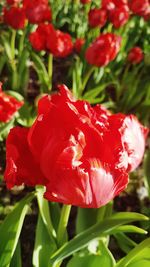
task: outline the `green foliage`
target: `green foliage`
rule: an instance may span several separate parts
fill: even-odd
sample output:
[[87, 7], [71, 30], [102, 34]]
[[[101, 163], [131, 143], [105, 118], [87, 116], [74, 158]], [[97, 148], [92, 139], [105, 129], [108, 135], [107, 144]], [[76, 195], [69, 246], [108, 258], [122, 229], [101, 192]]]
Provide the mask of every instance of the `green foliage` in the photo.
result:
[[9, 266], [10, 263], [15, 251], [19, 238], [25, 216], [27, 213], [29, 206], [30, 203], [34, 197], [34, 194], [30, 194], [23, 199], [15, 206], [13, 210], [6, 218], [2, 224], [1, 222], [0, 229], [0, 235], [1, 239], [0, 248], [0, 265], [1, 267], [5, 267]]
[[52, 256], [51, 261], [56, 264], [60, 261], [71, 255], [76, 252], [82, 249], [88, 245], [88, 243], [97, 238], [98, 238], [111, 234], [113, 234], [120, 225], [134, 221], [139, 220], [148, 220], [146, 219], [148, 218], [143, 215], [137, 213], [132, 213], [124, 212], [120, 213], [114, 214], [107, 219], [94, 225], [86, 230], [79, 234], [70, 241], [63, 246]]
[[8, 134], [10, 130], [13, 126], [14, 122], [14, 119], [10, 120], [8, 123], [4, 123], [0, 122], [0, 141], [2, 141], [5, 137], [6, 139], [6, 137]]
[[138, 267], [140, 266], [147, 267], [150, 261], [150, 238], [148, 238], [146, 239], [138, 245], [132, 250], [128, 253], [129, 254], [117, 263], [116, 267]]
[[96, 267], [101, 266], [110, 267], [114, 267], [115, 265], [115, 261], [111, 253], [107, 247], [102, 243], [104, 242], [100, 242], [99, 249], [99, 250], [98, 254], [94, 255], [76, 255], [71, 259], [67, 265], [67, 267], [77, 267], [75, 266], [82, 267], [84, 266], [89, 267]]
[[[35, 119], [37, 111], [37, 101], [41, 94], [49, 93], [54, 89], [54, 85], [64, 83], [72, 87], [73, 94], [79, 99], [89, 101], [92, 105], [102, 104], [113, 112], [134, 113], [145, 125], [149, 125], [150, 115], [150, 24], [139, 16], [130, 16], [128, 23], [119, 29], [115, 29], [109, 21], [103, 28], [90, 28], [88, 24], [88, 13], [91, 8], [99, 7], [101, 0], [94, 0], [86, 5], [82, 5], [79, 0], [49, 0], [52, 10], [52, 22], [56, 28], [71, 35], [73, 42], [78, 38], [85, 38], [85, 43], [79, 55], [73, 51], [72, 55], [64, 59], [53, 58], [49, 51], [34, 51], [29, 41], [29, 34], [36, 29], [37, 25], [26, 24], [25, 29], [16, 31], [2, 22], [0, 26], [0, 74], [4, 84], [3, 88], [11, 95], [20, 101], [24, 101], [23, 107], [15, 114], [14, 118], [7, 123], [0, 122], [0, 141], [5, 140], [11, 128], [16, 125], [30, 127]], [[143, 235], [147, 233], [144, 229], [149, 230], [149, 222], [145, 216], [141, 214], [124, 212], [113, 214], [112, 202], [99, 209], [86, 209], [78, 208], [75, 229], [77, 236], [68, 241], [68, 234], [66, 228], [70, 212], [69, 208], [66, 218], [65, 209], [57, 203], [49, 203], [43, 198], [44, 188], [36, 187], [36, 196], [39, 210], [33, 255], [33, 267], [59, 267], [62, 261], [68, 257], [72, 256], [68, 263], [67, 267], [149, 267], [150, 263], [150, 242], [149, 238], [138, 244], [129, 237], [128, 233]], [[23, 223], [34, 194], [31, 194], [19, 202], [0, 225], [0, 267], [22, 267], [21, 250], [19, 238]], [[115, 60], [105, 67], [98, 68], [90, 66], [85, 59], [86, 48], [102, 33], [112, 32], [122, 37], [122, 45], [118, 55]], [[127, 58], [129, 50], [135, 46], [140, 46], [144, 53], [144, 59], [140, 64], [134, 65], [128, 62]], [[116, 263], [108, 248], [110, 235], [114, 237], [120, 249], [127, 255]], [[144, 163], [144, 184], [150, 196], [150, 151], [146, 152]], [[128, 223], [143, 220], [143, 229]], [[142, 201], [141, 208], [144, 213], [149, 215], [148, 207]], [[92, 242], [97, 243], [95, 254], [88, 248]], [[29, 94], [32, 89], [37, 92], [31, 100]], [[0, 4], [0, 13], [6, 1], [2, 0]]]
[[10, 267], [22, 267], [21, 253], [21, 249], [20, 242], [19, 240], [18, 243], [12, 259], [10, 265]]
[[56, 245], [55, 244], [50, 236], [46, 226], [45, 225], [42, 218], [40, 214], [39, 213], [38, 219], [36, 231], [35, 244], [33, 254], [33, 266], [36, 267], [50, 267], [50, 255], [53, 254], [56, 249]]

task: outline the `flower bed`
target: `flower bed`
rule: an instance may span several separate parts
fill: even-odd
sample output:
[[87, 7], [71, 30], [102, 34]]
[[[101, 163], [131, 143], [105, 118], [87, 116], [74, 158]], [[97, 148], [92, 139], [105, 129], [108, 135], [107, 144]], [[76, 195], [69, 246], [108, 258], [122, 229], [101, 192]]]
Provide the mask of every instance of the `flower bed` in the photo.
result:
[[21, 267], [54, 267], [65, 266], [70, 267], [79, 266], [134, 267], [150, 265], [149, 253], [150, 249], [149, 229], [150, 177], [149, 127], [150, 119], [150, 27], [149, 23], [150, 15], [150, 0], [56, 0], [5, 0], [0, 3], [0, 165], [0, 175], [1, 179], [0, 190], [1, 198], [0, 211], [0, 237], [2, 241], [0, 247], [0, 266]]

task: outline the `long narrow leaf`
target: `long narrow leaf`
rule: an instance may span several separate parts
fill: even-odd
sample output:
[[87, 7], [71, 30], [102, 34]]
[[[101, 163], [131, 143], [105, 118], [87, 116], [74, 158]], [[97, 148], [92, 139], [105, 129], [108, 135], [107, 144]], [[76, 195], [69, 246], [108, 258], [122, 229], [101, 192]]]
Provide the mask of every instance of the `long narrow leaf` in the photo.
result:
[[10, 267], [22, 267], [21, 253], [20, 240], [18, 243], [15, 251], [11, 262]]
[[118, 244], [122, 251], [126, 253], [126, 254], [130, 252], [128, 251], [132, 251], [130, 250], [133, 249], [137, 244], [131, 239], [123, 233], [117, 233], [115, 234], [114, 235], [115, 239], [116, 238]]
[[32, 193], [26, 197], [18, 203], [10, 214], [6, 217], [4, 221], [0, 226], [0, 265], [1, 267], [5, 267], [9, 265], [10, 263], [16, 248], [20, 234], [24, 220], [26, 214], [28, 210], [29, 205], [32, 200], [34, 196], [34, 194]]
[[50, 255], [56, 251], [56, 246], [52, 239], [50, 237], [46, 227], [44, 223], [40, 214], [39, 214], [37, 226], [36, 231], [36, 236], [34, 249], [33, 256], [33, 266], [36, 267], [49, 267], [50, 265]]
[[51, 259], [51, 263], [55, 265], [52, 266], [56, 266], [55, 264], [83, 248], [86, 247], [89, 242], [95, 239], [113, 232], [117, 227], [122, 225], [123, 224], [139, 220], [147, 220], [149, 219], [145, 216], [141, 214], [129, 212], [121, 212], [113, 215], [104, 221], [98, 223], [91, 227], [87, 230], [78, 235], [59, 249], [52, 257]]
[[[137, 262], [138, 265], [138, 261], [142, 260], [144, 259], [148, 261], [149, 264], [150, 260], [150, 238], [148, 238], [142, 242], [138, 245], [132, 250], [129, 252], [127, 256], [122, 259], [122, 260], [117, 263], [116, 267], [123, 267], [132, 266], [132, 262], [133, 263]], [[134, 266], [136, 266], [135, 264]]]

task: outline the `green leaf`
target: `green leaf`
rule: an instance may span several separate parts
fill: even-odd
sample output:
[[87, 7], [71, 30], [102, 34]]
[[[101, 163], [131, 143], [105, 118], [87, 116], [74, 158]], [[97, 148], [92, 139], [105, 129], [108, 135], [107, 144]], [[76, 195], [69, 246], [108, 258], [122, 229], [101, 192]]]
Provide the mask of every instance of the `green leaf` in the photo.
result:
[[7, 60], [7, 58], [5, 54], [0, 53], [0, 59], [1, 57], [0, 64], [0, 75], [1, 73], [2, 72]]
[[129, 253], [130, 250], [134, 248], [137, 244], [131, 239], [123, 233], [117, 233], [115, 234], [114, 235], [115, 239], [116, 238], [118, 244], [122, 251], [126, 253], [126, 254]]
[[22, 95], [15, 91], [9, 90], [7, 91], [6, 92], [6, 93], [12, 96], [18, 100], [19, 101], [23, 101], [24, 99]]
[[36, 230], [36, 234], [34, 250], [33, 255], [33, 266], [36, 267], [49, 267], [50, 265], [50, 255], [56, 251], [56, 246], [55, 244], [50, 237], [46, 227], [40, 214], [39, 213], [37, 226]]
[[18, 70], [18, 87], [19, 91], [23, 94], [25, 93], [25, 88], [27, 85], [29, 81], [29, 68], [27, 62], [28, 62], [29, 54], [29, 53], [25, 48], [19, 57], [19, 60], [17, 68]]
[[99, 246], [100, 251], [99, 255], [75, 255], [69, 262], [67, 266], [68, 267], [98, 267], [102, 266], [107, 267], [113, 267], [115, 265], [115, 261], [111, 253], [107, 247], [101, 242], [100, 243], [100, 248]]
[[74, 64], [70, 70], [70, 73], [72, 73], [72, 87], [74, 96], [76, 96], [78, 98], [80, 94], [79, 90], [81, 87], [82, 80], [81, 82], [82, 73], [83, 65], [79, 57], [74, 58], [76, 59], [75, 63]]
[[49, 202], [50, 209], [52, 221], [53, 227], [54, 225], [55, 232], [57, 232], [60, 218], [61, 213], [61, 209], [60, 208], [59, 203], [55, 202]]
[[21, 255], [21, 251], [20, 242], [19, 240], [15, 251], [11, 262], [10, 267], [22, 267]]
[[77, 218], [76, 223], [76, 233], [78, 234], [82, 232], [95, 224], [100, 221], [105, 220], [105, 218], [110, 216], [112, 213], [112, 202], [109, 202], [108, 204], [102, 207], [95, 209], [82, 208], [78, 208]]
[[68, 267], [85, 267], [83, 266], [90, 267], [97, 267], [101, 266], [110, 267], [114, 266], [113, 264], [112, 266], [109, 260], [110, 259], [104, 256], [94, 255], [90, 255], [88, 256], [74, 256], [69, 262], [67, 266]]
[[38, 68], [42, 70], [43, 74], [48, 75], [46, 68], [42, 60], [39, 55], [35, 54], [32, 50], [32, 57], [34, 62]]
[[12, 60], [13, 58], [11, 47], [8, 40], [7, 39], [3, 34], [1, 34], [1, 38], [6, 52], [6, 54], [9, 60]]
[[96, 68], [93, 75], [95, 77], [93, 77], [96, 84], [98, 84], [102, 78], [104, 74], [104, 68], [102, 67], [100, 68]]
[[120, 226], [115, 229], [117, 230], [113, 230], [113, 234], [120, 232], [134, 233], [143, 234], [147, 234], [147, 231], [146, 231], [141, 228], [137, 227], [133, 225], [122, 225], [124, 226]]
[[26, 50], [24, 50], [21, 55], [18, 66], [19, 77], [22, 79], [22, 77], [21, 77], [23, 74], [26, 68], [28, 68], [27, 63], [27, 61], [29, 57], [29, 52]]
[[89, 228], [91, 226], [96, 223], [97, 219], [98, 209], [90, 209], [78, 208], [77, 218], [76, 223], [76, 233], [78, 234]]
[[6, 137], [10, 130], [13, 126], [14, 122], [14, 119], [11, 120], [7, 123], [0, 123], [0, 141], [3, 140], [4, 137]]
[[103, 96], [93, 99], [91, 99], [87, 100], [91, 103], [89, 104], [96, 104], [100, 103], [104, 100], [105, 96], [106, 95], [102, 95]]
[[95, 239], [109, 234], [113, 234], [113, 230], [116, 230], [117, 227], [122, 225], [123, 224], [139, 220], [147, 220], [149, 219], [145, 216], [141, 214], [129, 212], [121, 212], [115, 214], [111, 216], [107, 219], [107, 218], [103, 221], [98, 223], [91, 227], [87, 230], [78, 235], [59, 249], [51, 258], [51, 262], [56, 264], [60, 261], [71, 255], [76, 252], [87, 246], [89, 242]]
[[150, 258], [149, 260], [143, 259], [144, 260], [140, 260], [135, 262], [128, 265], [128, 267], [149, 267], [150, 265]]
[[90, 100], [88, 101], [92, 100], [98, 96], [110, 83], [111, 82], [103, 84], [102, 84], [90, 90], [83, 95], [83, 99], [88, 100]]
[[44, 191], [45, 191], [44, 187], [38, 186], [36, 188], [37, 194], [37, 198], [39, 209], [39, 211], [41, 215], [43, 222], [46, 228], [48, 233], [49, 233], [50, 237], [53, 241], [54, 242], [55, 242], [54, 239], [56, 237], [56, 233], [52, 223], [49, 207], [49, 205], [48, 201], [43, 198]]
[[25, 102], [23, 106], [21, 108], [18, 113], [19, 113], [19, 116], [17, 118], [17, 122], [23, 126], [26, 127], [31, 127], [31, 126], [33, 123], [35, 119], [35, 113], [31, 106], [31, 105], [26, 102]]
[[[100, 241], [99, 245], [99, 249], [100, 255], [101, 257], [105, 256], [110, 265], [110, 266], [114, 266], [116, 263], [116, 262], [112, 254], [106, 245], [101, 241]], [[108, 261], [108, 258], [110, 260]]]
[[[145, 267], [149, 266], [147, 264], [148, 261], [150, 264], [150, 238], [148, 238], [142, 242], [135, 247], [135, 248], [130, 251], [126, 257], [125, 257], [120, 261], [116, 264], [116, 267], [130, 267], [147, 266]], [[143, 261], [144, 259], [143, 265], [138, 265]]]
[[34, 63], [34, 67], [37, 73], [42, 84], [44, 83], [45, 84], [48, 86], [49, 86], [49, 76], [46, 68], [45, 65], [40, 57], [41, 56], [39, 56], [33, 52], [32, 51], [32, 56], [31, 54]]
[[3, 267], [7, 267], [10, 263], [15, 251], [18, 241], [23, 224], [25, 216], [28, 210], [30, 202], [31, 202], [34, 197], [34, 193], [32, 193], [26, 197], [19, 202], [15, 207], [11, 213], [6, 217], [4, 221], [0, 226], [0, 236], [1, 240], [0, 245], [0, 266]]

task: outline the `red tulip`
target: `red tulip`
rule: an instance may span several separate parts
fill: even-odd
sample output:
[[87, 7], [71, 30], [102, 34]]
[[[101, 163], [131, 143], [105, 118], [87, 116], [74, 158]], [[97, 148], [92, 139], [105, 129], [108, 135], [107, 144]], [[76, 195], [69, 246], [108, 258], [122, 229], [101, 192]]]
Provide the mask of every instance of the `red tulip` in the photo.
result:
[[103, 8], [109, 11], [114, 9], [117, 8], [115, 7], [120, 8], [125, 5], [125, 6], [128, 5], [128, 0], [102, 0], [102, 4], [101, 2], [102, 8]]
[[6, 151], [7, 149], [6, 156], [7, 164], [5, 174], [5, 180], [8, 188], [10, 189], [16, 185], [20, 185], [24, 184], [30, 186], [34, 186], [43, 183], [45, 183], [45, 178], [41, 172], [39, 166], [35, 160], [30, 150], [29, 151], [29, 146], [27, 141], [27, 137], [29, 129], [27, 128], [16, 127], [12, 129], [11, 129], [6, 142]]
[[93, 9], [91, 9], [88, 15], [89, 26], [90, 25], [92, 27], [103, 27], [105, 24], [107, 20], [107, 11], [105, 9], [99, 8], [100, 9], [95, 8]]
[[145, 16], [147, 14], [150, 7], [150, 5], [149, 0], [130, 0], [129, 2], [129, 6], [132, 12], [140, 16]]
[[102, 3], [102, 7], [108, 11], [109, 20], [111, 21], [114, 26], [114, 27], [118, 28], [122, 26], [128, 21], [129, 17], [129, 9], [127, 0], [103, 0]]
[[116, 7], [120, 7], [124, 5], [128, 5], [128, 0], [113, 0], [114, 3]]
[[126, 187], [128, 180], [128, 171], [135, 168], [141, 161], [144, 151], [145, 140], [147, 131], [137, 120], [134, 116], [126, 116], [122, 114], [112, 115], [101, 106], [91, 107], [87, 102], [75, 100], [68, 89], [63, 85], [59, 87], [60, 93], [49, 96], [44, 96], [39, 102], [37, 119], [30, 129], [15, 128], [10, 133], [7, 140], [7, 162], [5, 174], [5, 178], [7, 186], [11, 187], [16, 184], [24, 183], [30, 185], [42, 184], [46, 186], [46, 191], [45, 196], [48, 200], [68, 204], [84, 207], [96, 208], [106, 204], [118, 194]]
[[147, 7], [143, 15], [143, 17], [145, 21], [149, 21], [150, 19], [150, 0], [149, 1], [149, 7]]
[[91, 3], [92, 0], [80, 0], [82, 4], [86, 4]]
[[102, 0], [102, 4], [101, 2], [102, 8], [103, 8], [109, 11], [115, 8], [115, 5], [113, 0]]
[[20, 0], [6, 0], [8, 5], [13, 5], [18, 4], [22, 1]]
[[52, 14], [51, 9], [47, 0], [31, 0], [33, 1], [27, 0], [23, 0], [23, 5], [25, 9], [26, 13], [26, 15], [30, 23], [34, 24], [38, 24], [46, 21], [50, 21], [52, 18]]
[[2, 91], [2, 83], [0, 83], [0, 122], [7, 122], [11, 120], [16, 112], [17, 111], [20, 109], [23, 104], [23, 102], [21, 101], [19, 101], [13, 97], [9, 95], [8, 95]]
[[132, 63], [132, 64], [136, 64], [140, 63], [143, 59], [144, 57], [142, 49], [139, 47], [133, 47], [129, 52], [128, 57], [128, 61]]
[[49, 35], [53, 34], [54, 30], [54, 28], [52, 24], [39, 24], [35, 32], [30, 33], [29, 38], [29, 40], [33, 48], [38, 51], [45, 50], [47, 50], [47, 40]]
[[118, 53], [121, 45], [121, 37], [111, 33], [106, 33], [108, 34], [102, 34], [87, 48], [85, 57], [88, 63], [94, 65], [98, 67], [102, 66], [106, 66], [110, 61], [114, 60]]
[[55, 29], [54, 28], [52, 24], [40, 24], [37, 28], [35, 32], [34, 32], [29, 35], [29, 39], [31, 43], [31, 44], [35, 50], [39, 51], [43, 50], [47, 51], [51, 53], [56, 57], [62, 57], [62, 58], [67, 56], [71, 53], [73, 49], [73, 45], [72, 40], [70, 35], [68, 34]]
[[48, 36], [47, 41], [47, 48], [55, 57], [59, 57], [62, 58], [67, 56], [71, 54], [73, 49], [73, 44], [71, 36], [67, 33], [65, 33], [59, 30], [55, 30]]
[[119, 8], [116, 8], [110, 11], [109, 14], [109, 18], [112, 23], [113, 24], [115, 28], [119, 28], [125, 24], [126, 24], [129, 18], [129, 10], [127, 6], [123, 6]]
[[23, 29], [25, 26], [26, 19], [25, 12], [23, 8], [20, 8], [18, 7], [13, 6], [8, 9], [4, 8], [4, 22], [10, 26], [11, 27], [17, 30], [18, 29]]
[[74, 49], [76, 53], [80, 53], [85, 42], [85, 39], [81, 38], [77, 38], [74, 44]]
[[150, 8], [144, 16], [143, 16], [145, 21], [149, 21], [150, 19]]
[[38, 31], [36, 31], [34, 32], [29, 35], [29, 40], [32, 46], [35, 50], [40, 51], [45, 50], [46, 44], [45, 36], [39, 34]]
[[[109, 122], [112, 135], [114, 138], [114, 143], [117, 136], [116, 133], [118, 130], [123, 147], [124, 146], [126, 153], [126, 158], [128, 162], [127, 167], [127, 171], [132, 171], [136, 169], [138, 167], [142, 160], [144, 154], [145, 146], [145, 141], [147, 137], [149, 130], [141, 124], [140, 123], [134, 115], [130, 115], [126, 116], [122, 114], [117, 114], [110, 116]], [[124, 167], [126, 163], [124, 161]]]

